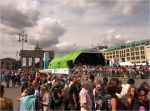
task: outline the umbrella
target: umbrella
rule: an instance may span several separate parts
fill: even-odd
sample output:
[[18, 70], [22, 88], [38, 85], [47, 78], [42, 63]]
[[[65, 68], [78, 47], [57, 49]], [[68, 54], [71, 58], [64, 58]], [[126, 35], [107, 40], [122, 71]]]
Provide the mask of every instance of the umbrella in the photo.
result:
[[6, 68], [2, 68], [1, 71], [6, 71], [7, 69]]

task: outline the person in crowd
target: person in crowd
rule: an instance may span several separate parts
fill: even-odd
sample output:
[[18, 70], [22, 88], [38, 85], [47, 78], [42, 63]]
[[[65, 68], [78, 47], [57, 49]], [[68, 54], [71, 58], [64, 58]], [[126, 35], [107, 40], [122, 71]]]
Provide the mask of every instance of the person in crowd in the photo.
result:
[[49, 87], [50, 90], [52, 86], [52, 81], [51, 80], [52, 76], [50, 75], [47, 76], [47, 81], [46, 85], [50, 86]]
[[78, 75], [77, 78], [76, 85], [78, 93], [79, 93], [82, 88], [81, 85], [81, 80], [82, 76], [80, 75]]
[[39, 110], [40, 109], [40, 105], [38, 100], [37, 99], [35, 95], [34, 97], [34, 94], [35, 90], [33, 86], [29, 86], [26, 90], [25, 94], [26, 92], [26, 94], [22, 96], [19, 96], [17, 99], [18, 102], [20, 102], [20, 111], [32, 111]]
[[135, 95], [136, 91], [136, 87], [134, 85], [130, 85], [130, 86], [127, 93], [127, 99], [126, 103], [127, 107], [128, 110], [132, 110], [133, 104], [136, 98]]
[[98, 110], [99, 110], [102, 105], [102, 85], [101, 87], [102, 81], [99, 79], [94, 81], [95, 89], [93, 91], [94, 99], [95, 105], [95, 109]]
[[149, 83], [145, 82], [142, 82], [140, 87], [141, 87], [146, 91], [144, 92], [149, 93], [150, 92]]
[[61, 110], [62, 107], [63, 97], [64, 92], [60, 90], [60, 82], [58, 81], [54, 83], [54, 86], [51, 92], [52, 96], [52, 98], [55, 102], [54, 106], [55, 104], [55, 110]]
[[19, 73], [16, 74], [16, 79], [17, 85], [21, 86], [19, 85], [21, 85], [20, 81], [21, 83], [20, 78], [21, 78]]
[[14, 72], [13, 72], [11, 76], [12, 84], [12, 88], [14, 88], [16, 83], [16, 76]]
[[21, 85], [23, 85], [23, 84], [26, 80], [26, 75], [24, 74], [22, 74], [22, 76], [20, 80], [21, 81]]
[[149, 109], [149, 105], [150, 103], [148, 99], [147, 98], [147, 92], [144, 91], [146, 90], [142, 87], [141, 87], [137, 89], [138, 99], [138, 100], [133, 103], [132, 111], [133, 110], [140, 111], [148, 111]]
[[84, 76], [84, 81], [88, 81], [89, 76], [87, 75]]
[[4, 97], [4, 92], [5, 94], [4, 87], [5, 86], [1, 85], [0, 90], [1, 91], [0, 94], [0, 110], [7, 110], [5, 111], [9, 110], [13, 110], [13, 103], [11, 99], [9, 98]]
[[9, 88], [10, 83], [11, 75], [9, 71], [6, 71], [5, 78], [5, 80], [7, 88]]
[[41, 73], [34, 79], [36, 80], [38, 85], [42, 84], [41, 83], [41, 78], [43, 77], [43, 73]]
[[62, 79], [65, 83], [67, 79], [67, 74], [63, 74], [63, 75]]
[[69, 99], [70, 97], [69, 101], [71, 109], [72, 110], [79, 110], [80, 108], [79, 99], [79, 95], [76, 84], [77, 79], [76, 76], [73, 76], [72, 79], [72, 84], [70, 88]]
[[69, 89], [70, 79], [66, 79], [66, 82], [64, 88], [64, 96], [63, 94], [64, 99], [63, 97], [64, 103], [64, 110], [69, 110], [69, 106], [68, 108], [69, 104]]
[[26, 82], [28, 81], [24, 82], [21, 89], [21, 93], [22, 93], [26, 90], [28, 86], [28, 82]]
[[113, 111], [121, 110], [125, 110], [128, 108], [126, 108], [124, 104], [123, 106], [123, 104], [117, 96], [116, 93], [120, 94], [122, 90], [122, 87], [120, 82], [118, 78], [111, 78], [108, 84], [107, 88], [107, 92], [110, 96], [111, 94], [110, 105], [110, 109]]
[[130, 85], [134, 85], [135, 81], [133, 78], [131, 78], [127, 80], [127, 84], [122, 84], [122, 90], [120, 94], [116, 93], [116, 95], [117, 95], [120, 100], [121, 98], [122, 103], [125, 105], [126, 105], [127, 95], [128, 87], [129, 89]]
[[40, 91], [38, 85], [38, 83], [35, 79], [32, 83], [32, 87], [33, 86], [35, 90], [34, 94], [39, 101], [40, 99]]
[[92, 107], [92, 103], [90, 97], [90, 95], [89, 97], [87, 90], [88, 92], [88, 82], [86, 81], [85, 81], [81, 82], [81, 84], [82, 88], [79, 94], [80, 101], [81, 111], [89, 111], [93, 110], [91, 109]]
[[103, 77], [102, 90], [102, 94], [104, 97], [107, 93], [107, 90], [106, 92], [107, 88], [108, 78], [107, 77]]
[[91, 74], [89, 77], [88, 84], [89, 88], [88, 86], [88, 93], [90, 97], [92, 104], [92, 108], [90, 109], [95, 110], [94, 96], [93, 95], [94, 86], [93, 81], [94, 83], [95, 76]]
[[49, 89], [48, 85], [44, 84], [41, 85], [41, 91], [42, 89], [44, 94], [43, 95], [42, 101], [40, 102], [42, 106], [42, 109], [45, 111], [49, 111], [50, 109], [50, 98]]
[[41, 79], [41, 84], [43, 84], [47, 83], [47, 77], [46, 73], [43, 73], [43, 75]]

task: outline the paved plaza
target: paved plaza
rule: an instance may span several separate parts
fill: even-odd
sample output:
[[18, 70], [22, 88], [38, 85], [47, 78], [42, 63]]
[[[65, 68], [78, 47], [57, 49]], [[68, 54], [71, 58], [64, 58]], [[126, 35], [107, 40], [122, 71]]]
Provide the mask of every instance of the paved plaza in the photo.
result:
[[[5, 87], [5, 95], [4, 96], [12, 99], [14, 104], [14, 110], [18, 110], [20, 105], [19, 102], [16, 101], [16, 99], [19, 95], [20, 97], [21, 91], [21, 86], [20, 88], [17, 84], [15, 88], [9, 87], [11, 88], [6, 88], [6, 86], [5, 82], [2, 82], [2, 83]], [[141, 83], [145, 81], [148, 82], [149, 82], [149, 80], [143, 79], [135, 79], [135, 86], [138, 87], [139, 87]], [[123, 84], [127, 82], [127, 78], [121, 78], [119, 79], [123, 81], [122, 82]], [[102, 78], [100, 77], [95, 77], [98, 78], [96, 79], [101, 78], [102, 81]]]

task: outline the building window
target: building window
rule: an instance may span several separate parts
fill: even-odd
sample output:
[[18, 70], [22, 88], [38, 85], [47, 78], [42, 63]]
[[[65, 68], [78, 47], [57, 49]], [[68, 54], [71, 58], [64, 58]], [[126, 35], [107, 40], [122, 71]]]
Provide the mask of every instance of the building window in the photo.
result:
[[131, 53], [131, 56], [134, 56], [134, 53]]
[[126, 49], [126, 52], [129, 52], [129, 49]]
[[127, 56], [130, 56], [130, 53], [127, 53]]
[[145, 56], [141, 56], [141, 59], [145, 59]]
[[136, 55], [139, 55], [139, 52], [136, 52]]
[[139, 50], [144, 50], [144, 46], [143, 46], [139, 48], [141, 49]]
[[136, 59], [140, 59], [139, 55], [138, 57], [137, 55]]
[[137, 47], [134, 49], [137, 51], [140, 49]]
[[145, 54], [145, 52], [143, 51], [141, 51], [141, 55]]

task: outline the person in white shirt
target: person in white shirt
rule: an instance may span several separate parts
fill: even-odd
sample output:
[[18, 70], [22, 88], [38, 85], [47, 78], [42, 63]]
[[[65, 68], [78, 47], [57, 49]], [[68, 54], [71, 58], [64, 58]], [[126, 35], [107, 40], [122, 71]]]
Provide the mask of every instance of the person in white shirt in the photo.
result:
[[121, 98], [121, 101], [125, 106], [127, 98], [127, 93], [130, 86], [130, 85], [134, 85], [135, 82], [134, 79], [130, 78], [129, 80], [128, 78], [127, 84], [122, 84], [122, 90], [120, 94], [116, 93], [116, 95], [117, 95], [120, 100]]
[[92, 103], [89, 95], [88, 94], [87, 89], [88, 91], [88, 82], [86, 81], [82, 81], [84, 82], [81, 82], [82, 89], [79, 94], [80, 101], [81, 111], [91, 111]]

